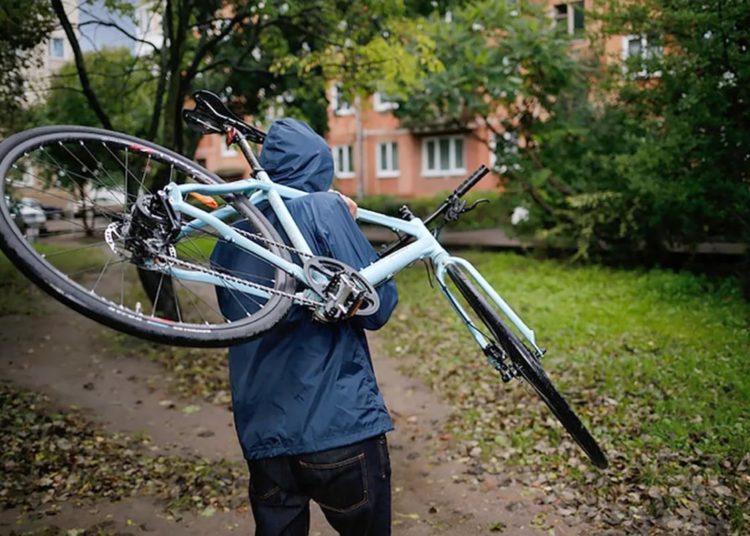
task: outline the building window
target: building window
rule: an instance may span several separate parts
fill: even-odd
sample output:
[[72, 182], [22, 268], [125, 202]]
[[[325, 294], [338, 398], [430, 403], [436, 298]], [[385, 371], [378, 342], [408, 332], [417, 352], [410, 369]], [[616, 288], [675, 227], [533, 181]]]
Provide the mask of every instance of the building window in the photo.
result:
[[630, 35], [623, 37], [622, 49], [623, 67], [625, 72], [631, 71], [634, 76], [643, 78], [652, 77], [657, 77], [661, 75], [661, 71], [649, 69], [653, 60], [657, 60], [661, 58], [663, 54], [663, 48], [658, 38], [654, 36], [648, 37], [644, 35]]
[[374, 110], [378, 112], [383, 112], [392, 110], [399, 107], [396, 101], [390, 99], [388, 96], [381, 92], [376, 92], [373, 97]]
[[580, 37], [583, 34], [585, 25], [584, 16], [584, 1], [572, 2], [562, 3], [554, 5], [552, 14], [555, 27], [560, 31], [571, 35]]
[[343, 97], [341, 86], [340, 84], [335, 84], [332, 89], [331, 100], [331, 105], [333, 110], [336, 115], [350, 115], [354, 113], [354, 110], [350, 102]]
[[51, 58], [60, 59], [64, 58], [64, 38], [56, 38], [52, 37], [49, 42], [49, 55]]
[[344, 146], [336, 146], [333, 148], [334, 164], [334, 173], [337, 178], [350, 178], [354, 177], [353, 158], [353, 152], [352, 145], [346, 145]]
[[440, 176], [461, 174], [465, 172], [464, 155], [464, 138], [461, 136], [443, 136], [441, 137], [424, 138], [422, 149], [423, 157], [423, 175], [428, 176]]
[[398, 142], [387, 142], [378, 144], [377, 149], [377, 177], [382, 178], [397, 177], [399, 174]]

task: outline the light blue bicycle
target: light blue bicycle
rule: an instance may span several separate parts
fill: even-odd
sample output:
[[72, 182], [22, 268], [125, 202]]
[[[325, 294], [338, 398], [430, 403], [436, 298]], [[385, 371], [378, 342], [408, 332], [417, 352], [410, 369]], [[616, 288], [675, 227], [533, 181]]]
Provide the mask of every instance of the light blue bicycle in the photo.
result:
[[[271, 328], [294, 306], [306, 307], [320, 322], [343, 322], [355, 315], [369, 315], [378, 308], [377, 286], [420, 259], [428, 262], [445, 296], [489, 361], [505, 382], [517, 377], [527, 380], [597, 467], [607, 467], [607, 459], [591, 435], [552, 384], [539, 363], [543, 353], [532, 332], [468, 260], [450, 255], [440, 244], [432, 228], [457, 219], [470, 208], [461, 199], [489, 170], [482, 165], [425, 220], [416, 219], [405, 206], [399, 219], [359, 208], [357, 220], [395, 230], [401, 237], [382, 251], [379, 260], [359, 271], [333, 259], [314, 256], [283, 202], [308, 193], [275, 184], [260, 165], [249, 143], [263, 143], [266, 134], [233, 115], [215, 94], [202, 91], [195, 93], [196, 108], [182, 113], [187, 123], [199, 132], [224, 134], [241, 149], [254, 171], [253, 177], [228, 184], [196, 163], [157, 145], [122, 134], [93, 128], [64, 126], [38, 128], [16, 134], [0, 144], [0, 200], [0, 246], [12, 262], [35, 283], [64, 304], [97, 321], [121, 331], [160, 343], [200, 347], [227, 346], [244, 341]], [[217, 241], [229, 242], [243, 254], [253, 255], [263, 267], [253, 273], [238, 273], [212, 264], [209, 257]], [[216, 286], [224, 288], [244, 304], [245, 318], [231, 323], [220, 314], [215, 295]], [[269, 202], [288, 240], [283, 239], [255, 205]], [[23, 219], [23, 206], [38, 211], [36, 229]]]

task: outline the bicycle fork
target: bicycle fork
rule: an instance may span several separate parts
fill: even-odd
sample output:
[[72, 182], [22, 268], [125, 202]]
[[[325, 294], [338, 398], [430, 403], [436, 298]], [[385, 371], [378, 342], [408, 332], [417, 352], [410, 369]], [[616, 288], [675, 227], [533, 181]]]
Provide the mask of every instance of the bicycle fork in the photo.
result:
[[495, 304], [518, 329], [535, 350], [537, 356], [541, 357], [544, 351], [536, 345], [534, 333], [495, 291], [469, 262], [461, 258], [448, 256], [446, 253], [437, 257], [436, 278], [443, 293], [453, 308], [464, 323], [470, 333], [482, 350], [491, 366], [499, 372], [503, 381], [507, 383], [519, 375], [514, 366], [506, 362], [506, 352], [488, 339], [482, 331], [476, 325], [467, 312], [445, 283], [445, 276], [447, 267], [452, 264], [458, 265], [465, 269]]

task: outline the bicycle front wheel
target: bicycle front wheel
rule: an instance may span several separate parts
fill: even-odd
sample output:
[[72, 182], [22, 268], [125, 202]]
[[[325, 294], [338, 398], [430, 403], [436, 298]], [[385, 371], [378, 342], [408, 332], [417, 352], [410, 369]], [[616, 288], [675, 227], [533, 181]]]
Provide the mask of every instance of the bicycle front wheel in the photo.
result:
[[[291, 276], [269, 264], [258, 261], [252, 273], [226, 269], [211, 260], [212, 249], [223, 240], [216, 231], [208, 227], [197, 230], [164, 248], [163, 254], [133, 253], [132, 238], [127, 232], [136, 202], [170, 182], [222, 183], [221, 178], [184, 157], [155, 144], [134, 137], [95, 128], [69, 126], [41, 127], [13, 135], [0, 145], [0, 248], [27, 277], [63, 304], [107, 326], [148, 340], [175, 345], [202, 347], [229, 346], [269, 329], [288, 312], [296, 282]], [[242, 232], [281, 258], [289, 259], [278, 233], [255, 207], [241, 194], [212, 200], [232, 205], [238, 214], [228, 224], [244, 219]], [[228, 300], [240, 307], [241, 314], [231, 322], [226, 319], [215, 293], [220, 285]], [[265, 291], [260, 299], [256, 293], [241, 292], [238, 280], [249, 281]], [[171, 277], [166, 266], [182, 268], [186, 272], [214, 277]], [[237, 248], [236, 255], [248, 255]]]
[[513, 365], [522, 378], [531, 385], [534, 390], [549, 408], [569, 434], [597, 467], [605, 468], [609, 465], [606, 456], [599, 445], [563, 396], [559, 393], [534, 355], [505, 324], [496, 309], [461, 270], [457, 265], [449, 265], [446, 272], [461, 294], [493, 336], [499, 348], [506, 352]]

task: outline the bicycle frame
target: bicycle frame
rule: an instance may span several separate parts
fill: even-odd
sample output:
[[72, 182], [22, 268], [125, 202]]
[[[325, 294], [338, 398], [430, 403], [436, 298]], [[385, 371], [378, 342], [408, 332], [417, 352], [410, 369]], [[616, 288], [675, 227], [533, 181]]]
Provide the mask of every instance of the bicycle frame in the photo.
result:
[[[183, 226], [180, 236], [184, 236], [205, 227], [211, 227], [220, 234], [223, 239], [262, 259], [307, 284], [302, 267], [278, 256], [239, 233], [223, 220], [237, 213], [235, 209], [228, 205], [209, 212], [188, 203], [184, 199], [190, 192], [206, 195], [244, 194], [255, 204], [268, 201], [295, 248], [306, 253], [312, 252], [282, 200], [310, 195], [303, 191], [273, 183], [268, 175], [254, 160], [254, 155], [250, 152], [256, 178], [243, 179], [229, 184], [170, 184], [165, 187], [169, 202], [176, 211], [194, 219]], [[362, 222], [388, 228], [402, 234], [414, 237], [414, 241], [362, 269], [359, 273], [374, 286], [388, 280], [398, 272], [416, 261], [430, 259], [442, 291], [471, 334], [483, 350], [490, 344], [446, 285], [445, 276], [447, 266], [454, 264], [465, 269], [496, 306], [500, 308], [511, 322], [541, 356], [542, 351], [536, 344], [534, 332], [525, 324], [468, 260], [450, 255], [420, 219], [405, 220], [358, 208], [357, 219]], [[234, 282], [230, 283], [214, 275], [168, 266], [157, 268], [176, 278], [227, 287], [261, 297], [269, 297], [263, 290]]]

